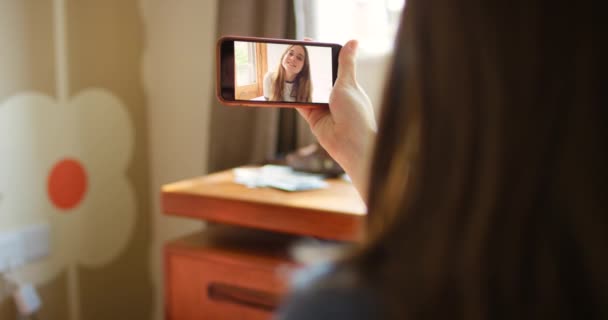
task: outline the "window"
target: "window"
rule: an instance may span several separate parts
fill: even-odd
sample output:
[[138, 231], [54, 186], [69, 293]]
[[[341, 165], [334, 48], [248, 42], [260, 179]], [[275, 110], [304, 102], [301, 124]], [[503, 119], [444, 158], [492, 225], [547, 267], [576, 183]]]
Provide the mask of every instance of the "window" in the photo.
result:
[[256, 71], [255, 73], [256, 67], [255, 43], [235, 42], [235, 57], [236, 69], [235, 71], [237, 74], [236, 78], [237, 82], [237, 86], [255, 84], [257, 80]]
[[236, 87], [235, 94], [240, 99], [249, 100], [263, 95], [263, 78], [268, 69], [266, 59], [267, 53], [266, 44], [261, 43], [243, 42], [235, 42], [235, 71]]
[[358, 39], [362, 54], [382, 54], [391, 51], [395, 35], [403, 9], [405, 5], [405, 0], [295, 0], [297, 22], [298, 38], [310, 37], [318, 41], [338, 43], [342, 44], [351, 39]]

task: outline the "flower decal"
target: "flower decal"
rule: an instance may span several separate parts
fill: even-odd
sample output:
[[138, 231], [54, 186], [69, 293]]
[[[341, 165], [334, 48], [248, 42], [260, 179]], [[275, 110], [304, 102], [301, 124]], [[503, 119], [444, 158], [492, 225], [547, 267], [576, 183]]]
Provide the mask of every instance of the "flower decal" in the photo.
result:
[[78, 264], [92, 267], [107, 264], [117, 257], [126, 246], [135, 223], [136, 212], [134, 191], [127, 179], [129, 162], [132, 156], [134, 143], [133, 130], [127, 110], [121, 101], [106, 89], [88, 89], [62, 103], [51, 97], [33, 92], [21, 93], [0, 102], [0, 226], [12, 229], [35, 223], [48, 223], [51, 228], [51, 251], [48, 257], [25, 268], [28, 279], [37, 283], [46, 282], [66, 268], [74, 270]]

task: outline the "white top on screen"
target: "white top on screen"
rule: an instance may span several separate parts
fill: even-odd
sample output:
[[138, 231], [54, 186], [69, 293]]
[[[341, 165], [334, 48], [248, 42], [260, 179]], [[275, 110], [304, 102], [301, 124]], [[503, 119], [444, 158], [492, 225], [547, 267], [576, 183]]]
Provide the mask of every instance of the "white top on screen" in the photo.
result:
[[[261, 51], [258, 44], [251, 42], [235, 41], [235, 48], [240, 46], [239, 52], [235, 52], [235, 80], [237, 88], [235, 96], [237, 100], [263, 100], [270, 97], [270, 91], [271, 75], [278, 70], [281, 63], [281, 58], [283, 54], [290, 45], [285, 44], [267, 43]], [[328, 47], [305, 45], [309, 56], [310, 74], [312, 85], [312, 103], [328, 103], [330, 94], [332, 87], [332, 49]], [[249, 93], [249, 96], [245, 96], [239, 97], [239, 87], [243, 87], [260, 86], [257, 95]], [[291, 97], [291, 92], [293, 84], [286, 82], [284, 86], [283, 95], [284, 101], [295, 101], [295, 97]], [[257, 81], [255, 80], [256, 74], [264, 76]]]
[[[274, 72], [267, 72], [264, 78], [263, 89], [263, 95], [266, 100], [270, 99], [272, 94], [271, 89]], [[285, 81], [282, 95], [283, 101], [290, 102], [295, 102], [296, 98], [291, 95], [293, 87], [293, 83]]]

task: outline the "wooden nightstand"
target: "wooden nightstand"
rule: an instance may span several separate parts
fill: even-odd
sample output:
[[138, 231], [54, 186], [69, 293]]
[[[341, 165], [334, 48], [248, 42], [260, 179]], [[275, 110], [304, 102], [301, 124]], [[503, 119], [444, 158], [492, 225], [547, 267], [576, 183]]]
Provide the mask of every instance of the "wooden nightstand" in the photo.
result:
[[328, 181], [330, 188], [292, 193], [266, 188], [253, 189], [233, 183], [232, 171], [225, 171], [162, 186], [162, 207], [164, 212], [170, 215], [184, 216], [215, 222], [202, 232], [172, 241], [165, 246], [165, 297], [166, 319], [268, 319], [288, 289], [287, 276], [297, 265], [288, 257], [288, 246], [300, 236], [310, 236], [334, 240], [355, 241], [364, 220], [366, 209], [355, 190], [350, 183], [336, 179]]

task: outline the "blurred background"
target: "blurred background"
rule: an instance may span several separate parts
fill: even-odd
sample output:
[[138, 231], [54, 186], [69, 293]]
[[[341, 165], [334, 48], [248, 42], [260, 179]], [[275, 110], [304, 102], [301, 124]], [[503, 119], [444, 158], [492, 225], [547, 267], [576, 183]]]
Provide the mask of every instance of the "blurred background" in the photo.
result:
[[[299, 39], [310, 37], [318, 41], [343, 43], [351, 38], [360, 40], [358, 78], [377, 110], [381, 102], [382, 88], [392, 49], [392, 41], [405, 0], [173, 0], [0, 0], [0, 173], [0, 271], [21, 283], [33, 283], [43, 301], [40, 316], [44, 319], [163, 319], [162, 245], [169, 239], [204, 227], [204, 223], [165, 216], [160, 211], [158, 198], [160, 186], [167, 183], [241, 165], [273, 160], [314, 141], [307, 127], [292, 109], [225, 108], [217, 103], [215, 97], [215, 42], [221, 34]], [[0, 320], [17, 318], [14, 304], [0, 286]]]

